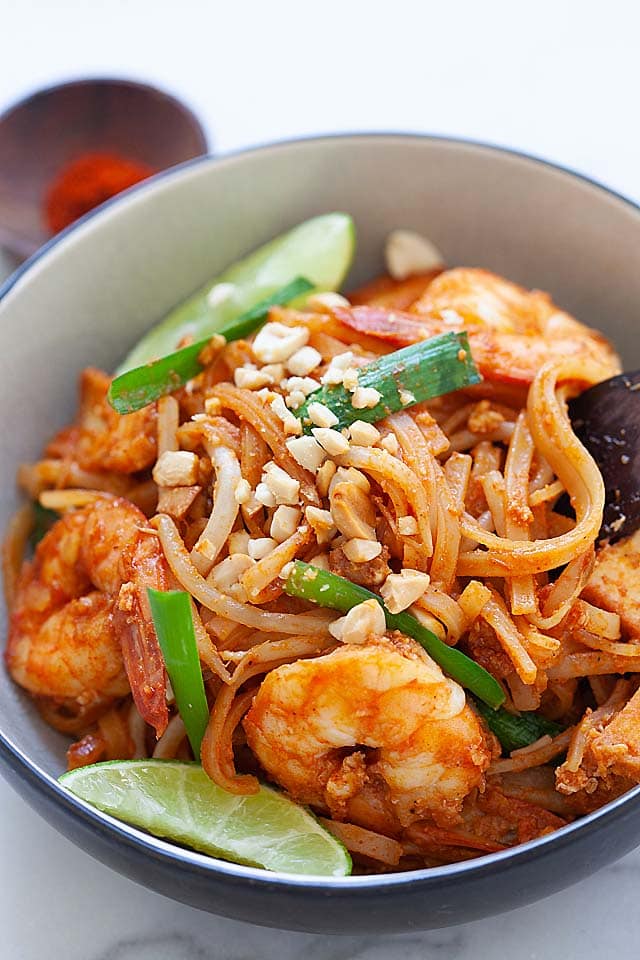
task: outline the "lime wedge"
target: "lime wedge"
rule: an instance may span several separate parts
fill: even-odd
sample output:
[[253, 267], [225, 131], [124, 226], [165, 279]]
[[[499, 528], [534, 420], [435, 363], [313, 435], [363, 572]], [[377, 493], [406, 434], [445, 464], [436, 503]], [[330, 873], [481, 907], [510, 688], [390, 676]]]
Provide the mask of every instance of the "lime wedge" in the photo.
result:
[[63, 775], [59, 781], [70, 791], [104, 812], [158, 836], [232, 862], [261, 867], [271, 871], [320, 876], [345, 876], [351, 872], [351, 860], [345, 848], [305, 809], [274, 790], [262, 785], [256, 795], [240, 796], [228, 793], [209, 780], [199, 764], [160, 760], [132, 760], [100, 763], [76, 769]]
[[117, 369], [116, 375], [173, 352], [186, 336], [198, 340], [217, 331], [298, 276], [304, 276], [312, 282], [317, 290], [337, 290], [342, 283], [352, 262], [355, 245], [355, 231], [352, 218], [346, 214], [336, 212], [315, 217], [282, 234], [231, 266], [176, 308], [140, 340]]

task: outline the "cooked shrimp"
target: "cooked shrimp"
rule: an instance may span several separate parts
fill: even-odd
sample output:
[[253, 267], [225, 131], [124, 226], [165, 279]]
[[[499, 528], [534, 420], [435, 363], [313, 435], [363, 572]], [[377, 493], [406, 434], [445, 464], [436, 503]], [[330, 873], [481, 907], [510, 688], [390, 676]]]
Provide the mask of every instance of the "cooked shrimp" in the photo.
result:
[[531, 383], [542, 365], [555, 357], [560, 358], [569, 355], [581, 358], [590, 369], [597, 369], [596, 378], [605, 379], [620, 372], [619, 359], [608, 341], [599, 333], [589, 328], [558, 308], [547, 294], [537, 291], [529, 291], [485, 270], [458, 268], [443, 272], [433, 280], [408, 313], [379, 306], [340, 307], [332, 311], [340, 321], [355, 330], [390, 342], [398, 346], [413, 343], [437, 334], [464, 329], [468, 332], [472, 355], [484, 377], [489, 380], [524, 385]]
[[25, 564], [17, 584], [6, 655], [9, 670], [16, 681], [35, 695], [84, 703], [127, 695], [130, 686], [139, 712], [161, 735], [167, 725], [166, 680], [162, 657], [148, 608], [146, 586], [167, 590], [169, 572], [157, 539], [141, 531], [147, 518], [127, 500], [106, 497], [59, 519], [38, 545], [33, 562]]
[[[275, 668], [266, 676], [244, 721], [248, 743], [269, 775], [296, 799], [343, 820], [348, 817], [374, 829], [380, 827], [380, 806], [402, 826], [428, 815], [444, 823], [454, 820], [464, 799], [472, 789], [481, 785], [491, 752], [478, 719], [466, 703], [464, 691], [457, 683], [444, 677], [438, 665], [411, 644], [381, 638], [363, 645], [345, 644], [328, 655]], [[364, 823], [370, 812], [373, 821], [376, 806], [375, 823]]]
[[80, 408], [77, 422], [59, 432], [46, 448], [46, 456], [76, 462], [81, 469], [89, 471], [111, 471], [121, 474], [135, 473], [153, 465], [157, 454], [156, 427], [157, 411], [154, 403], [130, 414], [120, 416], [107, 402], [107, 393], [111, 379], [106, 373], [94, 368], [86, 368], [80, 376]]

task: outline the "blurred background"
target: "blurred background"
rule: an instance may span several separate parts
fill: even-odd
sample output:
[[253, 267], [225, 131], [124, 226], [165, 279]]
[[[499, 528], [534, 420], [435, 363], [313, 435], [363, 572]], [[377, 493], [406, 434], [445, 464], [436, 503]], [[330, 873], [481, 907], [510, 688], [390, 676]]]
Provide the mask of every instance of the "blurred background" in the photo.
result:
[[[155, 84], [184, 101], [200, 119], [216, 154], [271, 140], [328, 132], [376, 130], [414, 131], [480, 139], [531, 152], [579, 170], [637, 199], [640, 195], [640, 141], [637, 130], [640, 59], [637, 52], [640, 6], [625, 0], [540, 0], [530, 4], [501, 0], [448, 0], [439, 4], [423, 0], [323, 0], [322, 4], [275, 0], [268, 3], [210, 0], [22, 0], [0, 3], [0, 111], [37, 88], [70, 79], [99, 76], [122, 77]], [[601, 903], [599, 877], [544, 903], [495, 920], [389, 942], [335, 940], [330, 950], [322, 938], [282, 935], [216, 920], [160, 898], [107, 871], [57, 835], [0, 781], [0, 921], [4, 933], [1, 954], [21, 960], [47, 956], [78, 960], [120, 960], [294, 956], [350, 958], [484, 957], [493, 955], [498, 941], [509, 957], [627, 956], [621, 937], [636, 916], [637, 870], [628, 859], [606, 872], [606, 884], [616, 890], [615, 902]]]
[[640, 72], [637, 44], [640, 13], [636, 4], [623, 0], [597, 3], [592, 0], [539, 0], [535, 3], [510, 3], [506, 0], [448, 0], [439, 4], [424, 0], [325, 0], [318, 4], [280, 0], [262, 3], [245, 0], [109, 0], [22, 0], [1, 5], [0, 109], [36, 87], [69, 78], [90, 75], [124, 76], [158, 84], [188, 102], [201, 118], [217, 153], [264, 141], [321, 132], [378, 129], [424, 131], [479, 138], [536, 152], [579, 168], [620, 188], [638, 192], [631, 175], [640, 165], [640, 140], [635, 129]]

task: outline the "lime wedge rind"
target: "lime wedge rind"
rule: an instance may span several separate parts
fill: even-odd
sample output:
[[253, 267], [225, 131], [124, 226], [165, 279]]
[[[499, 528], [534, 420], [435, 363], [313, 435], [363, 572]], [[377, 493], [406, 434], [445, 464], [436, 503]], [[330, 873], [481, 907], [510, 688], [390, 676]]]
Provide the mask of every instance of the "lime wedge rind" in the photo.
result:
[[249, 796], [239, 796], [228, 793], [209, 780], [199, 764], [168, 760], [139, 760], [135, 761], [110, 761], [76, 769], [63, 775], [59, 782], [77, 796], [104, 812], [163, 839], [179, 843], [205, 854], [233, 862], [272, 871], [297, 875], [342, 877], [351, 873], [351, 859], [342, 844], [326, 830], [309, 811], [272, 788], [261, 785], [259, 793]]

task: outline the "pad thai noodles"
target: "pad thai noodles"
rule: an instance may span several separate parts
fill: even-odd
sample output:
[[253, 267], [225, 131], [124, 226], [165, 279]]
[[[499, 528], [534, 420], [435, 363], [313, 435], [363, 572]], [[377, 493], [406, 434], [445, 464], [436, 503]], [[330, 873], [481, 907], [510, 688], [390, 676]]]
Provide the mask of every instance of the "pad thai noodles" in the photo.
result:
[[[574, 432], [567, 413], [568, 399], [621, 371], [618, 358], [607, 340], [556, 306], [547, 294], [527, 290], [483, 269], [393, 261], [392, 272], [347, 295], [318, 291], [273, 306], [245, 336], [209, 335], [188, 362], [197, 366], [157, 390], [152, 401], [118, 414], [111, 375], [92, 367], [81, 372], [77, 418], [49, 441], [38, 462], [20, 464], [17, 483], [28, 498], [11, 523], [4, 546], [4, 577], [10, 620], [5, 662], [14, 680], [30, 694], [45, 721], [72, 741], [66, 751], [70, 770], [105, 760], [151, 758], [195, 759], [223, 791], [251, 796], [266, 782], [313, 811], [350, 851], [360, 872], [404, 870], [465, 860], [542, 836], [613, 799], [640, 781], [640, 601], [633, 582], [640, 560], [640, 536], [600, 544], [605, 489], [597, 466]], [[192, 736], [184, 708], [191, 682], [171, 665], [153, 597], [184, 595], [206, 710], [200, 738]]]

